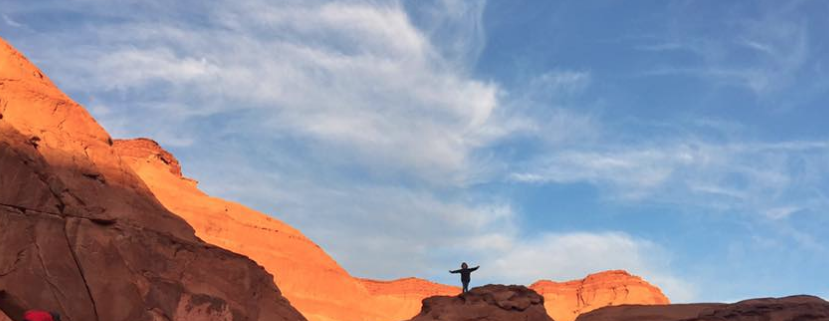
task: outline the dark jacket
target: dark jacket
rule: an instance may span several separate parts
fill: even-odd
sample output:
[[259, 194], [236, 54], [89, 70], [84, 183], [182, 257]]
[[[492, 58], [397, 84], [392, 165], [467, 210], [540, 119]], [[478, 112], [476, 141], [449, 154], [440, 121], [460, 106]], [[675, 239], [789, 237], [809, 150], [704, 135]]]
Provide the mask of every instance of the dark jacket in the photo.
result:
[[464, 268], [456, 270], [450, 271], [450, 273], [460, 273], [461, 275], [461, 282], [466, 283], [470, 282], [470, 275], [471, 273], [479, 268], [479, 266], [477, 266], [473, 268]]

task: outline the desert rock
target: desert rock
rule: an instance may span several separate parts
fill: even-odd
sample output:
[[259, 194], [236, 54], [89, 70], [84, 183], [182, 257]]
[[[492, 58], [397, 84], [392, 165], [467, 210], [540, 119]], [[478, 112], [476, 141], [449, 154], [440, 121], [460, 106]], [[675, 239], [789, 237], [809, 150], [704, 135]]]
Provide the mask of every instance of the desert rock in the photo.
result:
[[581, 314], [601, 307], [628, 304], [667, 304], [671, 302], [659, 289], [637, 276], [632, 275], [625, 271], [613, 270], [592, 274], [583, 279], [564, 282], [556, 282], [544, 280], [535, 283], [529, 287], [545, 297], [545, 308], [552, 318], [559, 321], [571, 321]]
[[731, 304], [709, 303], [648, 306], [619, 306], [602, 308], [580, 316], [577, 321], [720, 321], [794, 321], [829, 320], [829, 302], [816, 297], [802, 295], [780, 298], [767, 298], [747, 300]]
[[458, 296], [436, 296], [425, 299], [420, 313], [410, 321], [463, 321], [467, 320], [508, 321], [514, 320], [537, 321], [552, 321], [544, 309], [544, 298], [526, 287], [515, 285], [488, 285], [475, 288]]
[[112, 147], [112, 139], [85, 110], [55, 87], [50, 80], [10, 45], [0, 39], [0, 232], [0, 288], [7, 303], [13, 301], [27, 308], [35, 308], [59, 312], [67, 321], [203, 320], [207, 321], [254, 320], [304, 320], [303, 316], [292, 307], [272, 281], [272, 276], [254, 262], [245, 257], [200, 241], [186, 222], [166, 209]]
[[181, 217], [194, 227], [198, 237], [208, 242], [247, 256], [259, 263], [275, 276], [274, 281], [293, 305], [311, 321], [382, 321], [407, 319], [419, 312], [421, 300], [429, 296], [458, 294], [458, 288], [414, 278], [409, 278], [392, 281], [377, 281], [354, 278], [321, 248], [298, 230], [279, 220], [236, 203], [209, 196], [198, 189], [196, 181], [182, 176], [178, 160], [152, 140], [140, 138], [128, 140], [115, 140], [114, 145], [126, 162], [141, 177], [164, 206]]

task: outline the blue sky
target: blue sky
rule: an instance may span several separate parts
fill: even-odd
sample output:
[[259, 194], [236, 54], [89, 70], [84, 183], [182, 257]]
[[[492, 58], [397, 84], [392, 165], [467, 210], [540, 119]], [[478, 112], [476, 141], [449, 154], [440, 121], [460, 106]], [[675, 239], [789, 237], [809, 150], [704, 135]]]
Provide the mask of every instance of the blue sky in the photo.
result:
[[199, 180], [201, 188], [217, 196], [238, 201], [299, 227], [357, 277], [394, 278], [413, 275], [449, 283], [457, 281], [445, 272], [463, 260], [481, 265], [478, 282], [529, 283], [538, 279], [571, 280], [602, 269], [627, 269], [659, 285], [675, 301], [721, 301], [805, 293], [827, 296], [826, 286], [829, 167], [827, 36], [829, 3], [818, 1], [525, 1], [212, 1], [0, 1], [0, 34], [42, 68], [61, 88], [86, 107], [116, 137], [153, 137], [183, 162], [185, 174]]

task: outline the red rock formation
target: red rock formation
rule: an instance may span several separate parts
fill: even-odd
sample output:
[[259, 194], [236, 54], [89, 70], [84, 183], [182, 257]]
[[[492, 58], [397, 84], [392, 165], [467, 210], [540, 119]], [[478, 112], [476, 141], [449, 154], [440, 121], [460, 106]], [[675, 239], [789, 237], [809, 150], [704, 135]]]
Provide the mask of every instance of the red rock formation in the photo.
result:
[[384, 282], [357, 279], [351, 276], [318, 246], [297, 230], [283, 222], [238, 204], [209, 196], [198, 189], [195, 181], [182, 176], [177, 160], [153, 141], [146, 139], [118, 140], [114, 144], [124, 159], [145, 182], [160, 201], [169, 209], [183, 218], [195, 228], [197, 236], [208, 242], [250, 257], [274, 274], [276, 283], [293, 305], [311, 321], [361, 321], [365, 320], [382, 321], [407, 319], [418, 312], [421, 300], [429, 296], [457, 294], [460, 289], [413, 278]]
[[53, 85], [50, 80], [12, 47], [0, 39], [0, 232], [0, 291], [25, 307], [59, 311], [67, 321], [202, 320], [305, 320], [280, 293], [269, 274], [248, 258], [199, 241], [187, 223], [164, 208], [130, 167], [123, 163], [113, 147], [111, 138], [82, 107], [71, 100]]
[[[422, 299], [436, 295], [453, 295], [459, 293], [458, 288], [412, 278], [389, 281], [377, 281], [353, 278], [318, 246], [298, 231], [285, 223], [238, 204], [211, 197], [200, 191], [193, 180], [182, 177], [178, 161], [154, 142], [146, 139], [116, 140], [115, 146], [163, 204], [172, 211], [178, 214], [194, 227], [198, 236], [206, 241], [248, 256], [261, 264], [276, 276], [275, 281], [285, 295], [305, 316], [314, 321], [339, 320], [343, 321], [360, 320], [384, 321], [405, 319], [419, 312]], [[532, 289], [545, 296], [547, 310], [554, 319], [561, 321], [572, 321], [580, 314], [603, 306], [625, 304], [665, 304], [669, 302], [659, 289], [642, 280], [623, 271], [609, 271], [591, 275], [582, 280], [564, 282], [540, 281], [532, 285]]]
[[670, 303], [667, 297], [662, 293], [660, 289], [643, 280], [624, 271], [607, 271], [589, 275], [584, 279], [565, 282], [556, 282], [544, 280], [535, 283], [529, 287], [545, 297], [545, 308], [552, 318], [558, 321], [572, 321], [579, 315], [601, 307], [628, 304], [666, 304]]
[[514, 285], [509, 286], [501, 285], [488, 285], [475, 288], [459, 296], [436, 296], [425, 299], [420, 313], [410, 321], [470, 321], [476, 320], [503, 321], [521, 320], [528, 321], [552, 321], [544, 309], [544, 298], [526, 287]]
[[796, 321], [829, 320], [829, 302], [816, 297], [804, 295], [781, 298], [768, 298], [747, 300], [732, 304], [718, 304], [714, 303], [702, 304], [688, 304], [645, 306], [619, 306], [602, 308], [580, 316], [577, 321], [737, 321]]

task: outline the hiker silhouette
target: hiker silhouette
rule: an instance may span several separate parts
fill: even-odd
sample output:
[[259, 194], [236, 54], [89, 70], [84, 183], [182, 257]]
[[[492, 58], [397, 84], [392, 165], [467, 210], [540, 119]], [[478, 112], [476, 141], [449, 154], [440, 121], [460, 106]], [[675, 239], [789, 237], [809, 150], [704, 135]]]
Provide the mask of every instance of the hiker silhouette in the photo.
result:
[[463, 262], [461, 265], [461, 269], [455, 270], [451, 270], [448, 272], [453, 273], [460, 273], [461, 275], [461, 281], [463, 285], [463, 293], [469, 292], [468, 291], [468, 287], [470, 280], [471, 272], [472, 272], [476, 270], [481, 266], [477, 266], [473, 268], [468, 268], [467, 262]]

